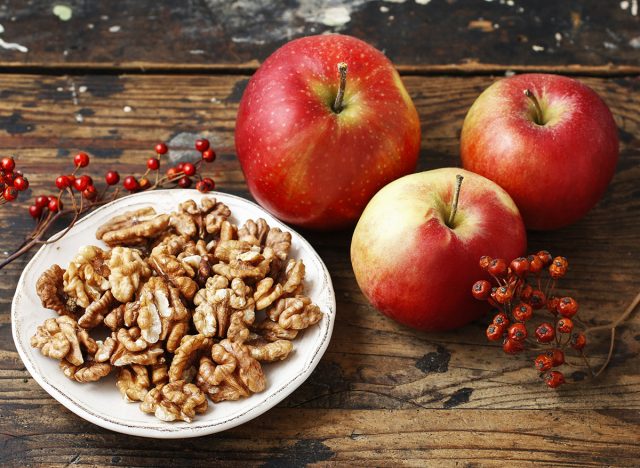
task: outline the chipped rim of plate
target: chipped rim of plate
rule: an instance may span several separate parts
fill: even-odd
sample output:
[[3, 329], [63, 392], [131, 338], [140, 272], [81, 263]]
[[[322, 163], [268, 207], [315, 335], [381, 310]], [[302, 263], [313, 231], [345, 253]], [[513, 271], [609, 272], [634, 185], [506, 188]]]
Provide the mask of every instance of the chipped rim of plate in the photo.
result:
[[[198, 417], [189, 425], [168, 422], [158, 427], [154, 427], [143, 424], [122, 423], [116, 418], [107, 418], [95, 412], [85, 404], [69, 396], [60, 388], [49, 381], [46, 376], [40, 373], [23, 347], [23, 342], [18, 325], [20, 319], [18, 313], [23, 295], [27, 293], [26, 276], [28, 271], [36, 266], [40, 258], [50, 249], [54, 248], [56, 244], [47, 244], [42, 246], [25, 267], [17, 284], [11, 310], [12, 334], [15, 346], [26, 368], [34, 379], [49, 395], [78, 416], [101, 427], [121, 433], [149, 438], [174, 439], [204, 436], [224, 431], [239, 426], [261, 415], [282, 401], [302, 384], [314, 370], [328, 347], [335, 322], [336, 308], [335, 294], [328, 269], [318, 254], [305, 238], [255, 203], [239, 196], [214, 191], [206, 194], [221, 201], [229, 199], [241, 204], [245, 204], [259, 210], [270, 226], [275, 226], [292, 233], [293, 241], [309, 254], [317, 264], [321, 285], [319, 289], [328, 300], [329, 310], [324, 310], [323, 320], [317, 325], [321, 327], [318, 346], [306, 351], [313, 354], [312, 360], [307, 360], [302, 372], [287, 379], [285, 383], [276, 389], [266, 389], [264, 399], [234, 415], [221, 420], [207, 422], [202, 415]], [[90, 227], [88, 221], [99, 213], [121, 203], [124, 209], [127, 203], [138, 198], [161, 196], [174, 196], [178, 190], [183, 193], [188, 191], [202, 199], [202, 194], [195, 190], [189, 189], [167, 189], [129, 195], [113, 201], [98, 208], [75, 223], [73, 230]], [[56, 240], [64, 229], [49, 238]], [[150, 198], [150, 204], [155, 204]]]

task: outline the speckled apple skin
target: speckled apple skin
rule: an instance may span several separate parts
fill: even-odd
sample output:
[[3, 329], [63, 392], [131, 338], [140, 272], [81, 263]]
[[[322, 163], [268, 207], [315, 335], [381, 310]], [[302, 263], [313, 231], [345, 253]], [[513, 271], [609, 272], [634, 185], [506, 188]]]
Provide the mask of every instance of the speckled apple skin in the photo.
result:
[[[562, 76], [545, 74], [525, 74], [498, 81], [485, 90], [472, 105], [465, 119], [461, 135], [461, 155], [463, 166], [496, 182], [510, 194], [521, 212], [527, 228], [544, 230], [559, 228], [573, 223], [583, 217], [602, 197], [615, 171], [619, 150], [617, 127], [609, 108], [593, 90], [576, 80]], [[524, 94], [524, 89], [529, 89], [538, 97], [550, 121], [542, 126], [532, 122], [533, 104]]]
[[[251, 193], [261, 205], [286, 222], [309, 228], [330, 229], [354, 224], [370, 198], [385, 184], [415, 170], [420, 146], [421, 130], [417, 112], [393, 65], [381, 52], [364, 42], [349, 36], [330, 34], [307, 37], [292, 41], [280, 48], [265, 61], [248, 83], [239, 106], [235, 136], [236, 150]], [[337, 67], [340, 62], [348, 63], [348, 71], [343, 111], [337, 114], [331, 108], [338, 88], [339, 76]]]
[[[473, 282], [487, 277], [477, 263], [482, 255], [505, 258], [508, 262], [526, 252], [526, 231], [517, 207], [507, 193], [497, 185], [484, 177], [458, 168], [444, 168], [405, 176], [391, 183], [378, 192], [368, 204], [354, 231], [351, 247], [351, 260], [356, 279], [362, 291], [375, 308], [400, 323], [425, 331], [441, 331], [460, 327], [479, 317], [488, 308], [487, 303], [473, 299], [471, 292]], [[453, 196], [457, 173], [464, 176], [453, 230], [446, 225]]]

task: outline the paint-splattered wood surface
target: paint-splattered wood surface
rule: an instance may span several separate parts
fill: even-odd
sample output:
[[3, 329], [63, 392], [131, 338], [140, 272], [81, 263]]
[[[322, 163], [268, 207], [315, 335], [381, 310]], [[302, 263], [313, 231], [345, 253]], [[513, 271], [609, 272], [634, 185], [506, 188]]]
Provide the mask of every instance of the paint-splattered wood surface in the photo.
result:
[[0, 65], [48, 69], [61, 67], [95, 69], [221, 69], [250, 70], [283, 43], [296, 37], [333, 31], [356, 35], [379, 47], [403, 70], [425, 73], [442, 72], [486, 72], [509, 69], [561, 69], [575, 73], [624, 73], [640, 71], [640, 19], [637, 0], [612, 1], [592, 0], [352, 0], [348, 2], [317, 0], [192, 0], [186, 1], [160, 0], [149, 2], [133, 0], [104, 2], [85, 0], [1, 0], [0, 7], [1, 38], [16, 50], [2, 50]]
[[[330, 268], [338, 301], [337, 323], [329, 350], [309, 380], [274, 410], [243, 426], [217, 435], [184, 441], [155, 441], [116, 434], [87, 423], [63, 408], [36, 384], [25, 369], [11, 341], [9, 309], [14, 287], [27, 258], [20, 259], [0, 273], [0, 466], [57, 465], [183, 466], [245, 463], [270, 466], [326, 462], [371, 465], [499, 465], [507, 462], [517, 467], [539, 462], [551, 465], [638, 465], [640, 461], [640, 316], [636, 313], [620, 334], [611, 368], [601, 380], [549, 391], [537, 379], [530, 361], [506, 356], [483, 338], [484, 323], [478, 322], [454, 333], [419, 334], [382, 317], [367, 304], [354, 281], [349, 259], [349, 230], [331, 234], [303, 232]], [[249, 196], [232, 146], [236, 106], [249, 76], [159, 75], [71, 75], [59, 76], [0, 74], [0, 153], [14, 153], [33, 184], [26, 198], [52, 189], [52, 175], [70, 168], [70, 156], [84, 148], [94, 156], [93, 170], [99, 173], [116, 166], [122, 173], [141, 169], [155, 141], [165, 140], [175, 147], [189, 148], [197, 134], [209, 137], [220, 154], [212, 172], [221, 190]], [[640, 195], [637, 182], [640, 178], [640, 80], [636, 77], [614, 78], [583, 78], [610, 104], [620, 130], [621, 155], [617, 173], [604, 199], [585, 219], [571, 227], [551, 233], [530, 233], [530, 249], [546, 248], [569, 257], [573, 268], [566, 282], [568, 291], [580, 298], [587, 321], [601, 324], [616, 316], [635, 295], [640, 281]], [[478, 93], [495, 79], [491, 77], [403, 77], [420, 114], [424, 135], [419, 168], [424, 169], [458, 164], [458, 139], [463, 116]], [[0, 212], [0, 253], [14, 247], [31, 226], [24, 201]], [[598, 343], [595, 354], [602, 357], [607, 345]]]

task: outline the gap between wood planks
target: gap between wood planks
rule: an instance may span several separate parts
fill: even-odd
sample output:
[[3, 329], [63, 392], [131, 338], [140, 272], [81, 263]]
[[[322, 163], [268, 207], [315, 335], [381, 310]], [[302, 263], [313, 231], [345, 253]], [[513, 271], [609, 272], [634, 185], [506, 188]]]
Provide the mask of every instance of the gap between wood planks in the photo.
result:
[[[47, 75], [88, 75], [153, 74], [209, 74], [242, 75], [253, 74], [261, 64], [257, 61], [234, 65], [230, 64], [183, 64], [140, 62], [132, 62], [124, 64], [88, 63], [83, 62], [52, 65], [44, 63], [0, 63], [0, 73], [7, 74], [13, 73]], [[477, 75], [496, 75], [508, 72], [521, 73], [560, 73], [566, 75], [600, 77], [604, 78], [636, 76], [640, 74], [640, 65], [615, 65], [611, 64], [599, 66], [569, 65], [564, 66], [550, 65], [516, 65], [486, 64], [475, 62], [460, 64], [424, 65], [395, 65], [402, 76], [454, 76]]]

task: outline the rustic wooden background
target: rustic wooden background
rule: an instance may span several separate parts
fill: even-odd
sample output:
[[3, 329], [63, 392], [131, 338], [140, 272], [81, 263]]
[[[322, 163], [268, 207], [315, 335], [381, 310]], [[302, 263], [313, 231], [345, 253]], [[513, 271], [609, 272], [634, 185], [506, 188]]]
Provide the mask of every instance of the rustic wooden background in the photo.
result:
[[[573, 269], [564, 284], [583, 304], [583, 316], [591, 323], [604, 323], [619, 314], [640, 287], [640, 24], [637, 1], [433, 0], [326, 2], [318, 0], [267, 1], [187, 0], [97, 2], [90, 0], [0, 0], [0, 152], [14, 155], [31, 180], [31, 188], [18, 204], [0, 208], [0, 257], [12, 249], [31, 227], [25, 199], [53, 190], [53, 174], [70, 170], [73, 152], [83, 148], [93, 155], [95, 174], [116, 167], [122, 172], [141, 170], [155, 142], [162, 139], [187, 152], [196, 136], [208, 136], [220, 155], [213, 171], [220, 190], [249, 197], [232, 145], [237, 105], [249, 77], [261, 61], [286, 40], [331, 30], [357, 35], [385, 51], [397, 65], [420, 114], [424, 133], [420, 169], [458, 165], [458, 139], [465, 112], [479, 93], [493, 81], [513, 72], [548, 71], [575, 75], [597, 91], [611, 107], [620, 130], [621, 152], [617, 173], [604, 199], [585, 219], [568, 228], [548, 233], [530, 233], [530, 250], [545, 248], [569, 258]], [[571, 377], [585, 380], [555, 392], [538, 383], [530, 360], [506, 356], [483, 339], [484, 323], [479, 322], [453, 333], [423, 335], [398, 325], [375, 312], [359, 292], [349, 264], [350, 231], [327, 234], [304, 232], [330, 268], [338, 300], [338, 318], [330, 348], [311, 378], [279, 406], [246, 425], [220, 434], [191, 440], [159, 441], [120, 435], [84, 422], [52, 399], [29, 376], [15, 350], [11, 336], [9, 308], [26, 256], [0, 272], [0, 466], [57, 465], [183, 466], [245, 463], [270, 466], [334, 463], [376, 465], [529, 465], [537, 462], [555, 466], [640, 464], [640, 317], [636, 313], [621, 331], [610, 370], [594, 383], [578, 371]], [[606, 344], [596, 342], [595, 355], [603, 356]]]

